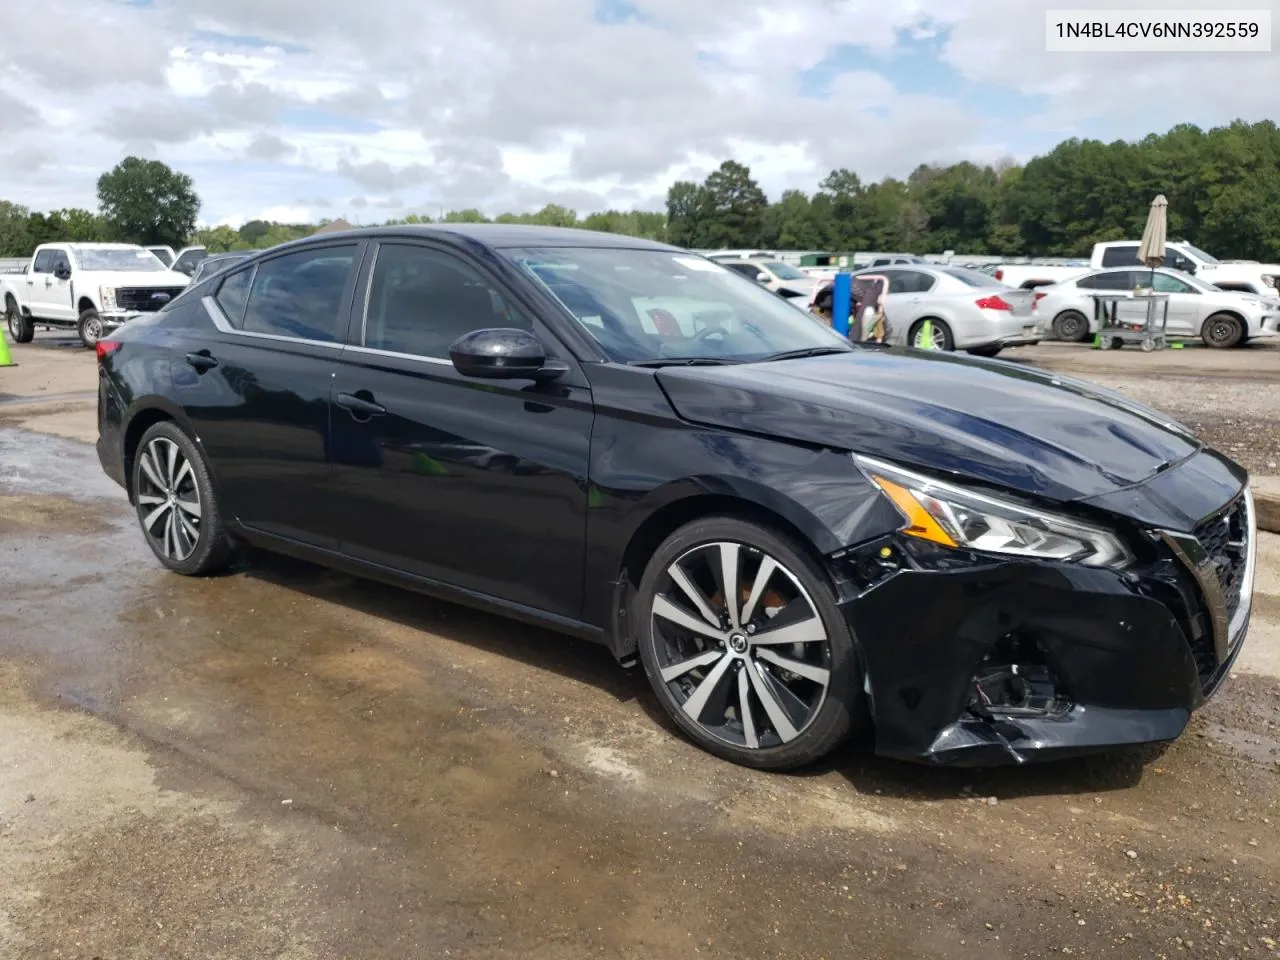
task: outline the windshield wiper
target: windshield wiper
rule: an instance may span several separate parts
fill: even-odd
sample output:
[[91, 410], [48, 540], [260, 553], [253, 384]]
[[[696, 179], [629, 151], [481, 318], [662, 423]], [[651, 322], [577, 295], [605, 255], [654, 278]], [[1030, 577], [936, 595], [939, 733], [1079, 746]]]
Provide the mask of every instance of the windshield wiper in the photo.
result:
[[744, 362], [734, 359], [707, 357], [668, 357], [631, 361], [627, 365], [641, 367], [686, 366], [709, 365], [729, 365]]
[[817, 347], [781, 352], [761, 358], [758, 362], [770, 362], [784, 360], [855, 352], [851, 349], [840, 347]]

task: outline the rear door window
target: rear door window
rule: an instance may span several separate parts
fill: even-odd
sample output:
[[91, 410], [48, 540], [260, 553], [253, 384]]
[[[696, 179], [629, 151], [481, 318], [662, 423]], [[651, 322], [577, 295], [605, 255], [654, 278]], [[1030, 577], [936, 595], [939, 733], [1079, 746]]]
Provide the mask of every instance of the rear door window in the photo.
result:
[[246, 332], [323, 342], [338, 342], [346, 336], [346, 317], [342, 309], [358, 249], [358, 243], [308, 249], [276, 257], [257, 264], [240, 328]]
[[215, 296], [216, 301], [232, 326], [238, 329], [242, 326], [254, 270], [250, 267], [231, 274], [222, 281]]
[[1076, 284], [1078, 288], [1087, 290], [1110, 291], [1121, 291], [1133, 289], [1132, 276], [1132, 271], [1113, 271], [1111, 272], [1094, 274], [1080, 279]]

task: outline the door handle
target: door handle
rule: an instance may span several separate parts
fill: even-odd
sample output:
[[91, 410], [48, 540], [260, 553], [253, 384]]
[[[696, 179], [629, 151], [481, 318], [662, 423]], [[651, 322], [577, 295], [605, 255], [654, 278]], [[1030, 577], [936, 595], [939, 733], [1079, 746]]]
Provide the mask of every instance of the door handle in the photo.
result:
[[338, 406], [349, 411], [355, 419], [367, 418], [375, 416], [381, 416], [386, 414], [386, 408], [372, 400], [372, 395], [363, 390], [362, 392], [367, 394], [368, 398], [353, 394], [341, 393], [337, 395], [336, 402]]
[[48, 287], [52, 286], [53, 281], [51, 277], [46, 277], [46, 282], [45, 280], [46, 287]]
[[202, 373], [214, 367], [218, 366], [219, 361], [207, 352], [195, 352], [186, 354], [185, 359], [187, 363], [198, 371]]

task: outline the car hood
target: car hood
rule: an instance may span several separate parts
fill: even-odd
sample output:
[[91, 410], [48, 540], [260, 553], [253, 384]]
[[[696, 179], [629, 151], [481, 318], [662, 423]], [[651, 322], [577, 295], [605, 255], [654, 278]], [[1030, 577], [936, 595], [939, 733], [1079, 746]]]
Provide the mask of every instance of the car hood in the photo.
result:
[[804, 359], [724, 366], [669, 367], [658, 370], [658, 379], [678, 415], [695, 423], [862, 453], [1060, 501], [1097, 497], [1136, 484], [1196, 454], [1203, 446], [1189, 431], [1157, 412], [1093, 385], [1003, 362], [978, 360], [939, 353], [862, 347], [849, 353]]
[[190, 279], [182, 273], [165, 270], [155, 271], [92, 271], [92, 278], [103, 286], [120, 287], [186, 286]]

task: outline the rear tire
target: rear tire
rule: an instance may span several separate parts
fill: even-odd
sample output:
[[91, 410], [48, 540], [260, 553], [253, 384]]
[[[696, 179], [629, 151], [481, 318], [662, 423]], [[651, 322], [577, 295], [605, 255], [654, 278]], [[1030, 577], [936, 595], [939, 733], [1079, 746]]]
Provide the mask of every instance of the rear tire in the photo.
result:
[[183, 430], [171, 421], [162, 421], [149, 428], [139, 442], [132, 467], [132, 487], [137, 515], [144, 537], [159, 561], [169, 570], [188, 576], [201, 576], [217, 572], [226, 567], [232, 555], [233, 547], [216, 500], [211, 479], [203, 455]]
[[1209, 347], [1219, 349], [1226, 349], [1236, 347], [1245, 340], [1245, 328], [1243, 323], [1235, 316], [1225, 313], [1217, 313], [1207, 318], [1202, 327], [1201, 335], [1204, 342]]
[[6, 300], [6, 321], [9, 333], [15, 343], [28, 343], [33, 340], [35, 331], [34, 319], [23, 315], [13, 295], [7, 295]]
[[1054, 335], [1058, 340], [1075, 343], [1082, 342], [1089, 338], [1089, 322], [1083, 313], [1075, 310], [1065, 310], [1054, 318], [1052, 325]]
[[655, 694], [678, 728], [700, 748], [731, 762], [759, 769], [787, 770], [815, 762], [844, 741], [867, 717], [860, 667], [849, 627], [837, 608], [830, 580], [800, 546], [779, 531], [734, 518], [716, 517], [690, 523], [672, 534], [659, 546], [646, 566], [633, 606], [641, 660]]
[[[948, 326], [944, 321], [930, 317], [932, 325], [934, 350], [950, 352], [955, 349], [953, 336]], [[908, 344], [912, 347], [918, 349], [928, 349], [923, 343], [924, 319], [912, 325], [908, 338]]]
[[88, 309], [81, 313], [78, 321], [77, 330], [82, 343], [86, 348], [91, 349], [95, 348], [97, 343], [103, 336], [103, 324], [96, 309]]

